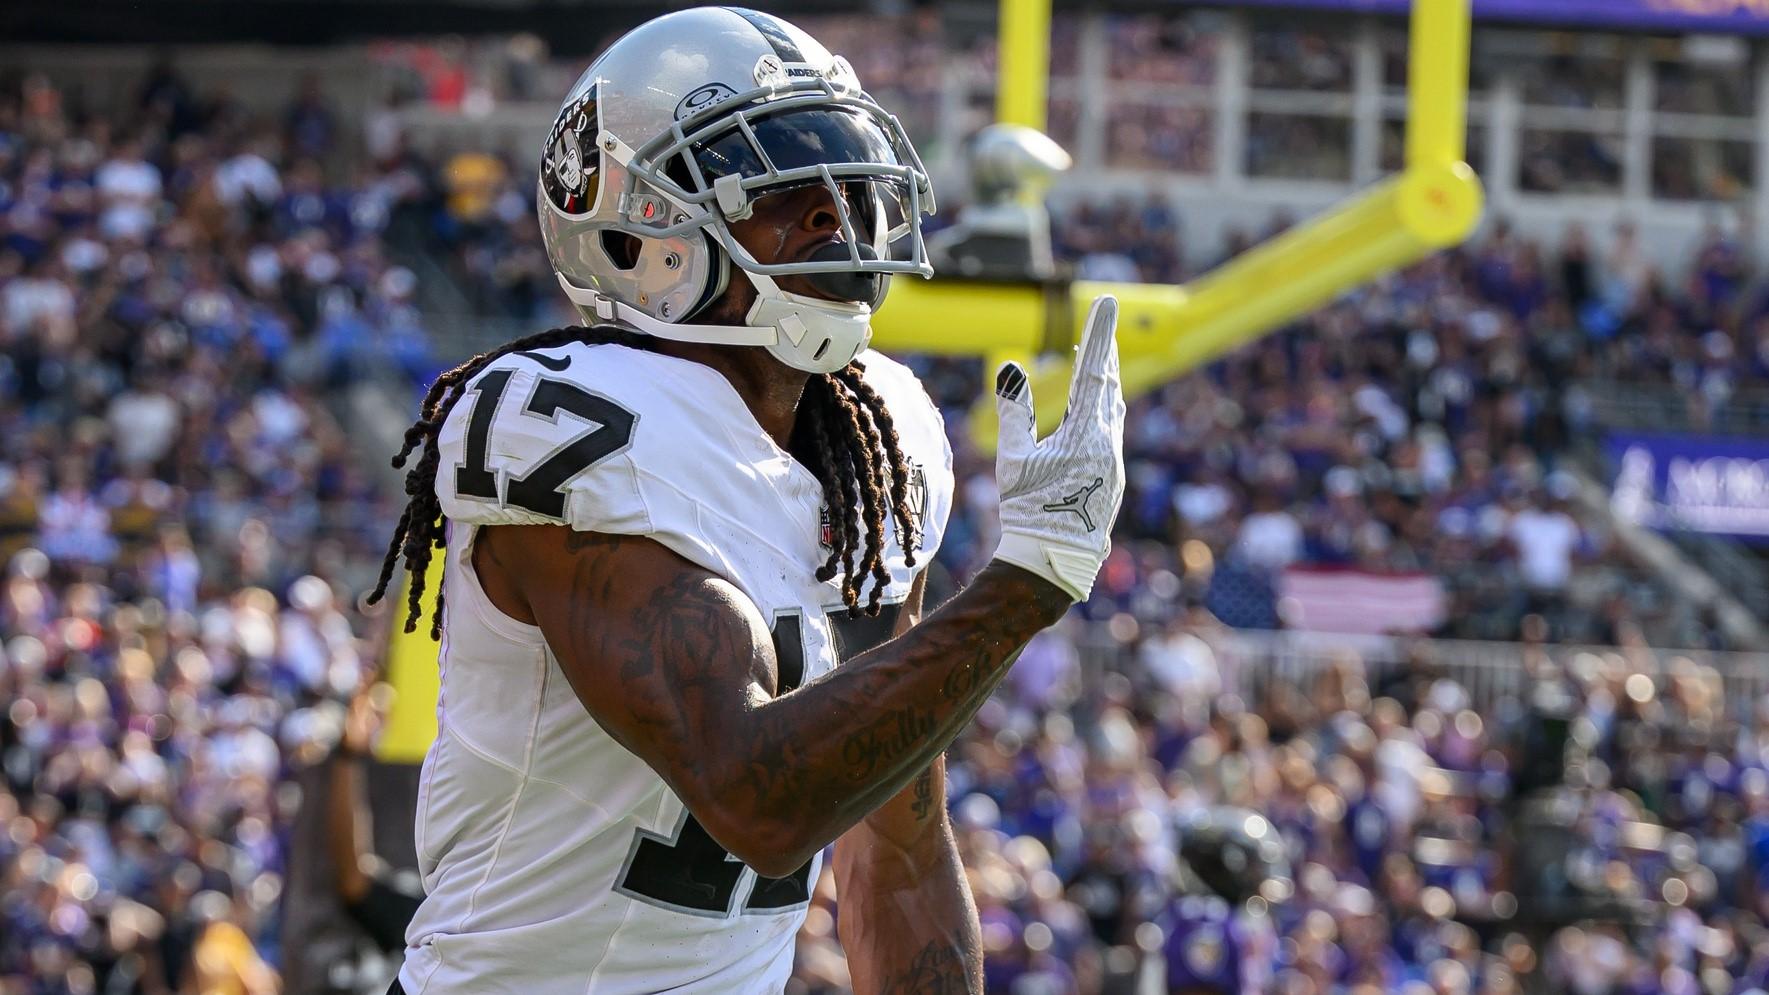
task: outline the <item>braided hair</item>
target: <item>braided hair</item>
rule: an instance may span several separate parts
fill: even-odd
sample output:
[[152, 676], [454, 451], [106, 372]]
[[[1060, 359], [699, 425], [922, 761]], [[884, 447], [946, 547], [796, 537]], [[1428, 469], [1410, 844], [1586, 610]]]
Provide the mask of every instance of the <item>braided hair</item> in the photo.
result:
[[[910, 471], [893, 421], [880, 395], [862, 379], [864, 367], [856, 360], [837, 372], [809, 377], [788, 447], [795, 458], [812, 470], [823, 488], [823, 513], [829, 536], [829, 556], [814, 571], [817, 581], [830, 581], [840, 569], [842, 598], [852, 617], [877, 615], [890, 574], [884, 562], [886, 513], [894, 519], [908, 565], [913, 566], [920, 537], [910, 503]], [[390, 460], [395, 469], [403, 468], [414, 449], [423, 451], [404, 479], [407, 501], [390, 541], [376, 586], [366, 601], [374, 605], [384, 597], [401, 559], [410, 576], [404, 632], [414, 632], [421, 617], [427, 570], [433, 550], [445, 547], [445, 522], [435, 487], [441, 427], [469, 382], [494, 360], [513, 352], [550, 348], [577, 342], [649, 349], [656, 339], [620, 328], [567, 326], [524, 337], [479, 355], [440, 375], [424, 395], [419, 418], [406, 430], [401, 451]], [[430, 637], [440, 639], [444, 598], [439, 586], [431, 619]], [[874, 581], [863, 609], [860, 598], [862, 585], [868, 576]]]

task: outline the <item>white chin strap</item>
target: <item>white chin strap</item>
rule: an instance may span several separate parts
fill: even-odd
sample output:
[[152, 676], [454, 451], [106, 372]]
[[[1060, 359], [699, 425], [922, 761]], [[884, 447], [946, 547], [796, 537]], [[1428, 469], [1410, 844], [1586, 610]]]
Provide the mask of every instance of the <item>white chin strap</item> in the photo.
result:
[[838, 372], [862, 352], [870, 341], [872, 308], [866, 304], [831, 301], [783, 292], [770, 277], [741, 270], [757, 288], [757, 299], [746, 316], [747, 325], [676, 324], [662, 321], [599, 292], [573, 284], [561, 273], [557, 279], [569, 300], [599, 321], [621, 324], [645, 334], [674, 341], [722, 345], [766, 346], [775, 358], [794, 369], [819, 374]]

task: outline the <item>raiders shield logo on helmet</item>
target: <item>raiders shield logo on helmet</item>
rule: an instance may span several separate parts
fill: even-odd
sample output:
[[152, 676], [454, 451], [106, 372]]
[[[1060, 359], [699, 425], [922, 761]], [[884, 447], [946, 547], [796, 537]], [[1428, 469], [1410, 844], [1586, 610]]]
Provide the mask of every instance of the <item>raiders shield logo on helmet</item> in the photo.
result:
[[592, 86], [558, 116], [548, 137], [541, 168], [542, 187], [553, 205], [567, 214], [576, 215], [590, 211], [594, 205], [595, 142], [597, 133], [596, 87]]

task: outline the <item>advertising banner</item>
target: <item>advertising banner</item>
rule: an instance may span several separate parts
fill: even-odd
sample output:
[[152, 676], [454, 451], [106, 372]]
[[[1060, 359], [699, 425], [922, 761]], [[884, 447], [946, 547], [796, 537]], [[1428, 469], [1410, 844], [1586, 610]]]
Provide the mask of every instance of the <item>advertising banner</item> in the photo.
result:
[[1614, 474], [1611, 502], [1614, 512], [1624, 521], [1662, 530], [1678, 529], [1741, 537], [1760, 542], [1769, 541], [1769, 440], [1667, 435], [1612, 435], [1606, 444]]
[[[1590, 28], [1602, 27], [1687, 32], [1769, 34], [1769, 0], [1472, 0], [1476, 19], [1531, 22]], [[1219, 0], [1230, 5], [1264, 6], [1405, 15], [1411, 8], [1410, 0]]]

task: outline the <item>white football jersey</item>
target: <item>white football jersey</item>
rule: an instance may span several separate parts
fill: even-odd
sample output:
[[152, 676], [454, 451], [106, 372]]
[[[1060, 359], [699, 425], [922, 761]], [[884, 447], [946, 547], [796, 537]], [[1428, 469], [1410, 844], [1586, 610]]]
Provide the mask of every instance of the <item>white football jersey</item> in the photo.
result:
[[[563, 522], [578, 530], [647, 536], [736, 585], [771, 623], [784, 686], [810, 681], [836, 665], [839, 657], [888, 638], [897, 612], [849, 623], [836, 581], [818, 583], [813, 572], [824, 559], [820, 484], [764, 433], [732, 386], [709, 366], [620, 346], [574, 344], [503, 356], [476, 376], [443, 425], [437, 488], [448, 521], [439, 734], [424, 762], [416, 823], [416, 847], [427, 896], [409, 928], [401, 983], [408, 995], [779, 992], [790, 975], [794, 943], [821, 857], [785, 879], [761, 878], [718, 846], [650, 767], [607, 735], [581, 705], [537, 627], [519, 623], [491, 605], [473, 572], [469, 553], [478, 525]], [[908, 568], [892, 527], [886, 601], [899, 604], [941, 540], [952, 498], [951, 458], [940, 417], [912, 372], [880, 354], [867, 352], [865, 379], [886, 401], [918, 484], [911, 499], [922, 520], [917, 568]]]

